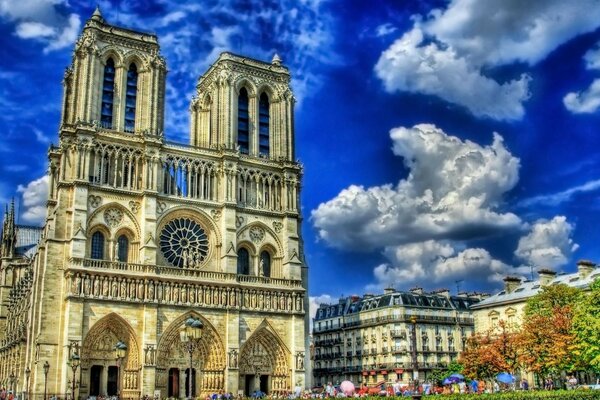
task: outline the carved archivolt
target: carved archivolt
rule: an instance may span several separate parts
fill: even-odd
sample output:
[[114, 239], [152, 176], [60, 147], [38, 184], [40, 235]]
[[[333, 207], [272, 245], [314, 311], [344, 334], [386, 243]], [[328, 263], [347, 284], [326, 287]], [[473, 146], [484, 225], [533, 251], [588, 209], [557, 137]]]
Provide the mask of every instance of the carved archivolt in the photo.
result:
[[130, 396], [137, 396], [139, 392], [140, 377], [139, 374], [141, 369], [140, 358], [140, 347], [135, 333], [129, 324], [121, 317], [115, 313], [112, 313], [107, 315], [94, 324], [85, 337], [82, 348], [81, 355], [81, 371], [89, 369], [93, 365], [98, 364], [115, 363], [115, 354], [114, 347], [118, 341], [123, 341], [127, 346], [127, 350], [125, 358], [121, 362], [121, 367], [124, 372], [120, 375], [121, 383], [124, 393]]
[[167, 378], [167, 373], [170, 368], [178, 368], [185, 369], [189, 367], [189, 353], [180, 338], [180, 330], [184, 325], [185, 321], [190, 317], [202, 320], [203, 326], [202, 335], [194, 349], [192, 358], [194, 367], [202, 372], [201, 393], [224, 389], [224, 373], [226, 362], [224, 345], [214, 326], [199, 314], [191, 311], [182, 315], [172, 322], [161, 337], [157, 347], [156, 360], [157, 371], [156, 380], [156, 388], [166, 388]]
[[[103, 225], [111, 221], [116, 222], [116, 223], [110, 225], [113, 229], [120, 225], [128, 228], [135, 233], [135, 241], [140, 237], [140, 228], [135, 216], [130, 210], [117, 203], [109, 203], [99, 207], [91, 213], [87, 221], [88, 231], [89, 233], [97, 225]], [[115, 213], [120, 215], [120, 219], [117, 223], [114, 215]], [[113, 214], [107, 221], [106, 219], [108, 213]]]
[[283, 253], [283, 249], [280, 241], [276, 233], [264, 223], [259, 222], [255, 222], [245, 226], [244, 228], [239, 231], [237, 237], [239, 242], [244, 241], [246, 238], [255, 243], [261, 243], [261, 247], [270, 245], [270, 247], [275, 250], [274, 257], [281, 257]]
[[239, 370], [241, 375], [271, 375], [271, 391], [275, 392], [280, 391], [287, 391], [291, 390], [290, 374], [290, 352], [277, 334], [265, 320], [244, 344], [240, 351]]

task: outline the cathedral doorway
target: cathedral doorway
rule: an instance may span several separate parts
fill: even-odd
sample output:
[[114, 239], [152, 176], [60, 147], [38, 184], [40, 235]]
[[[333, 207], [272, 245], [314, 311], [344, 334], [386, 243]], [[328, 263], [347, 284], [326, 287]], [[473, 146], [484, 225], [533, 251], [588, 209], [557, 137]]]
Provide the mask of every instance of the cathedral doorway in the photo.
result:
[[[116, 395], [120, 387], [121, 398], [139, 398], [140, 393], [139, 389], [140, 377], [139, 347], [135, 333], [129, 324], [121, 317], [115, 313], [111, 313], [102, 318], [92, 325], [84, 338], [81, 350], [81, 373], [84, 378], [80, 387], [80, 396], [84, 398], [95, 395]], [[120, 369], [115, 356], [115, 344], [121, 340], [127, 347], [126, 356], [120, 362]]]
[[167, 394], [169, 398], [173, 397], [175, 398], [179, 398], [179, 369], [175, 368], [171, 368], [169, 371], [168, 385], [168, 389]]
[[117, 366], [109, 366], [108, 368], [107, 385], [107, 395], [110, 396], [116, 396], [118, 393], [118, 378], [119, 370]]
[[289, 364], [290, 353], [269, 324], [265, 320], [240, 349], [240, 390], [242, 387], [248, 397], [258, 390], [266, 394], [278, 394], [291, 391], [290, 380], [290, 371]]
[[90, 374], [90, 396], [98, 396], [102, 393], [100, 391], [101, 383], [101, 379], [103, 370], [103, 366], [95, 365], [91, 367]]
[[[174, 320], [165, 330], [158, 343], [156, 355], [156, 375], [155, 388], [161, 391], [161, 396], [174, 397], [189, 397], [189, 384], [191, 378], [192, 386], [192, 397], [202, 397], [225, 389], [224, 371], [225, 367], [225, 353], [221, 338], [212, 324], [196, 312], [189, 311]], [[192, 351], [192, 363], [193, 367], [190, 374], [190, 356], [188, 347], [182, 342], [180, 332], [186, 320], [191, 317], [202, 321], [203, 325], [202, 334]]]

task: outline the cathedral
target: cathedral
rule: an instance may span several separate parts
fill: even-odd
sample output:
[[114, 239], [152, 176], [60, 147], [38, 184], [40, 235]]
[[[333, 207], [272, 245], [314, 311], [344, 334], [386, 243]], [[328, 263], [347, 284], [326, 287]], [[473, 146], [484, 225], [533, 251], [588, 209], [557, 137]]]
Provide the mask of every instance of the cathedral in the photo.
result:
[[275, 395], [307, 385], [308, 313], [307, 277], [301, 233], [300, 194], [302, 167], [294, 158], [294, 98], [290, 88], [290, 73], [276, 54], [269, 63], [224, 52], [199, 79], [190, 106], [190, 144], [172, 143], [163, 136], [166, 66], [156, 35], [110, 25], [97, 9], [86, 23], [74, 49], [72, 63], [65, 71], [59, 144], [49, 149], [47, 217], [43, 229], [16, 224], [14, 205], [6, 209], [2, 235], [0, 278], [0, 384], [27, 399], [55, 396], [62, 398], [115, 395], [133, 400], [145, 396], [164, 398], [198, 397], [222, 391], [249, 395], [258, 390]]

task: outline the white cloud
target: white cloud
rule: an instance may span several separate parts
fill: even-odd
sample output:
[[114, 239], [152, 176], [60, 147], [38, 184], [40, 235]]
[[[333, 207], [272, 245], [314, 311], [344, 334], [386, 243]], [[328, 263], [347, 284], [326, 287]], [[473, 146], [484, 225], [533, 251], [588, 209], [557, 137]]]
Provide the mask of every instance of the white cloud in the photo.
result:
[[390, 23], [386, 23], [376, 27], [375, 32], [377, 37], [381, 37], [386, 36], [397, 31], [397, 28]]
[[600, 106], [600, 79], [595, 79], [590, 86], [590, 87], [583, 91], [577, 92], [570, 92], [563, 98], [563, 102], [566, 108], [573, 113], [577, 114], [588, 113], [594, 113]]
[[30, 182], [25, 186], [19, 184], [17, 191], [22, 194], [22, 204], [21, 217], [24, 222], [37, 225], [42, 225], [46, 217], [46, 204], [48, 197], [48, 176], [46, 175]]
[[600, 189], [600, 179], [587, 182], [586, 183], [555, 193], [545, 195], [541, 195], [520, 201], [518, 206], [525, 207], [529, 207], [539, 205], [544, 205], [555, 206], [571, 200], [576, 194], [594, 191]]
[[577, 2], [566, 2], [559, 0], [539, 2], [525, 2], [518, 0], [488, 0], [483, 7], [477, 0], [454, 0], [443, 10], [434, 10], [425, 18], [417, 16], [413, 27], [383, 52], [375, 68], [376, 73], [390, 92], [398, 90], [437, 96], [446, 101], [466, 107], [474, 116], [505, 120], [521, 119], [524, 114], [523, 104], [529, 97], [529, 77], [525, 75], [502, 83], [485, 74], [492, 68], [522, 62], [533, 65], [542, 60], [556, 47], [582, 33], [595, 30], [600, 24], [600, 4], [593, 0]]
[[550, 220], [538, 220], [532, 225], [529, 233], [521, 238], [515, 253], [517, 257], [524, 261], [525, 264], [534, 266], [555, 268], [566, 264], [571, 256], [579, 247], [571, 238], [574, 227], [568, 222], [564, 216], [557, 216]]
[[38, 38], [42, 37], [43, 38], [55, 35], [55, 29], [42, 23], [36, 22], [23, 22], [17, 26], [16, 31], [16, 35], [21, 38], [24, 39]]
[[34, 127], [33, 130], [35, 137], [38, 142], [46, 144], [51, 142], [51, 140], [48, 136], [44, 135], [44, 134], [41, 130]]
[[311, 218], [320, 238], [335, 247], [363, 250], [435, 239], [459, 240], [480, 237], [508, 229], [514, 229], [520, 226], [521, 220], [514, 214], [497, 211], [504, 194], [515, 186], [518, 180], [519, 160], [505, 148], [502, 138], [496, 133], [491, 145], [483, 146], [451, 136], [432, 125], [423, 124], [410, 128], [398, 127], [391, 131], [394, 154], [402, 157], [405, 167], [410, 171], [408, 177], [400, 181], [396, 186], [386, 185], [367, 188], [353, 185], [344, 190], [336, 197], [313, 210]]
[[22, 39], [32, 39], [47, 44], [43, 51], [46, 53], [72, 45], [78, 35], [81, 24], [79, 16], [75, 14], [65, 16], [63, 12], [59, 11], [59, 7], [63, 7], [68, 6], [68, 2], [64, 0], [0, 0], [0, 16], [16, 23], [15, 31], [15, 35]]
[[476, 116], [503, 120], [520, 119], [524, 114], [523, 102], [529, 98], [528, 86], [529, 78], [526, 74], [515, 80], [502, 84], [483, 76], [479, 68], [458, 55], [451, 46], [441, 47], [435, 43], [425, 44], [425, 37], [420, 29], [412, 29], [382, 54], [375, 68], [378, 77], [383, 80], [386, 90], [390, 92], [398, 90], [437, 96], [449, 102], [458, 104], [465, 107]]
[[373, 272], [376, 283], [368, 286], [370, 290], [382, 289], [390, 286], [397, 287], [401, 285], [403, 289], [415, 284], [419, 285], [428, 284], [430, 289], [441, 286], [450, 284], [458, 280], [468, 280], [470, 286], [489, 286], [490, 282], [497, 283], [508, 273], [514, 274], [521, 272], [492, 257], [487, 250], [480, 248], [470, 248], [459, 250], [449, 243], [430, 240], [418, 243], [387, 247], [383, 253], [390, 262], [376, 267]]

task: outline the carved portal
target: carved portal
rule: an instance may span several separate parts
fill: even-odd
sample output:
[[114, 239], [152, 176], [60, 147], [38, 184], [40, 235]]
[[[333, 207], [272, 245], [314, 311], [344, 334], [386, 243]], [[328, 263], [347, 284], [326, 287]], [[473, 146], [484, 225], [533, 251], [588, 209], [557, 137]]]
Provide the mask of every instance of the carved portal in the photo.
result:
[[114, 349], [117, 342], [122, 340], [127, 346], [127, 351], [126, 356], [121, 362], [121, 368], [123, 372], [120, 375], [123, 397], [128, 398], [139, 398], [140, 394], [139, 386], [140, 382], [140, 348], [135, 333], [129, 324], [121, 317], [114, 313], [107, 315], [94, 324], [85, 337], [81, 351], [82, 393], [90, 387], [86, 385], [90, 368], [94, 365], [112, 365], [116, 366], [115, 353]]
[[269, 392], [286, 392], [291, 391], [290, 370], [290, 353], [278, 336], [267, 323], [263, 323], [252, 335], [240, 350], [239, 371], [241, 377], [245, 375], [269, 375], [271, 387]]
[[190, 311], [173, 321], [161, 337], [157, 347], [156, 360], [156, 389], [166, 393], [168, 372], [172, 368], [179, 368], [182, 372], [189, 368], [189, 354], [180, 339], [180, 330], [184, 325], [185, 320], [191, 316], [201, 320], [204, 326], [201, 338], [192, 354], [193, 367], [197, 372], [197, 393], [202, 396], [224, 390], [224, 373], [226, 360], [224, 346], [220, 337], [211, 323], [200, 315]]

